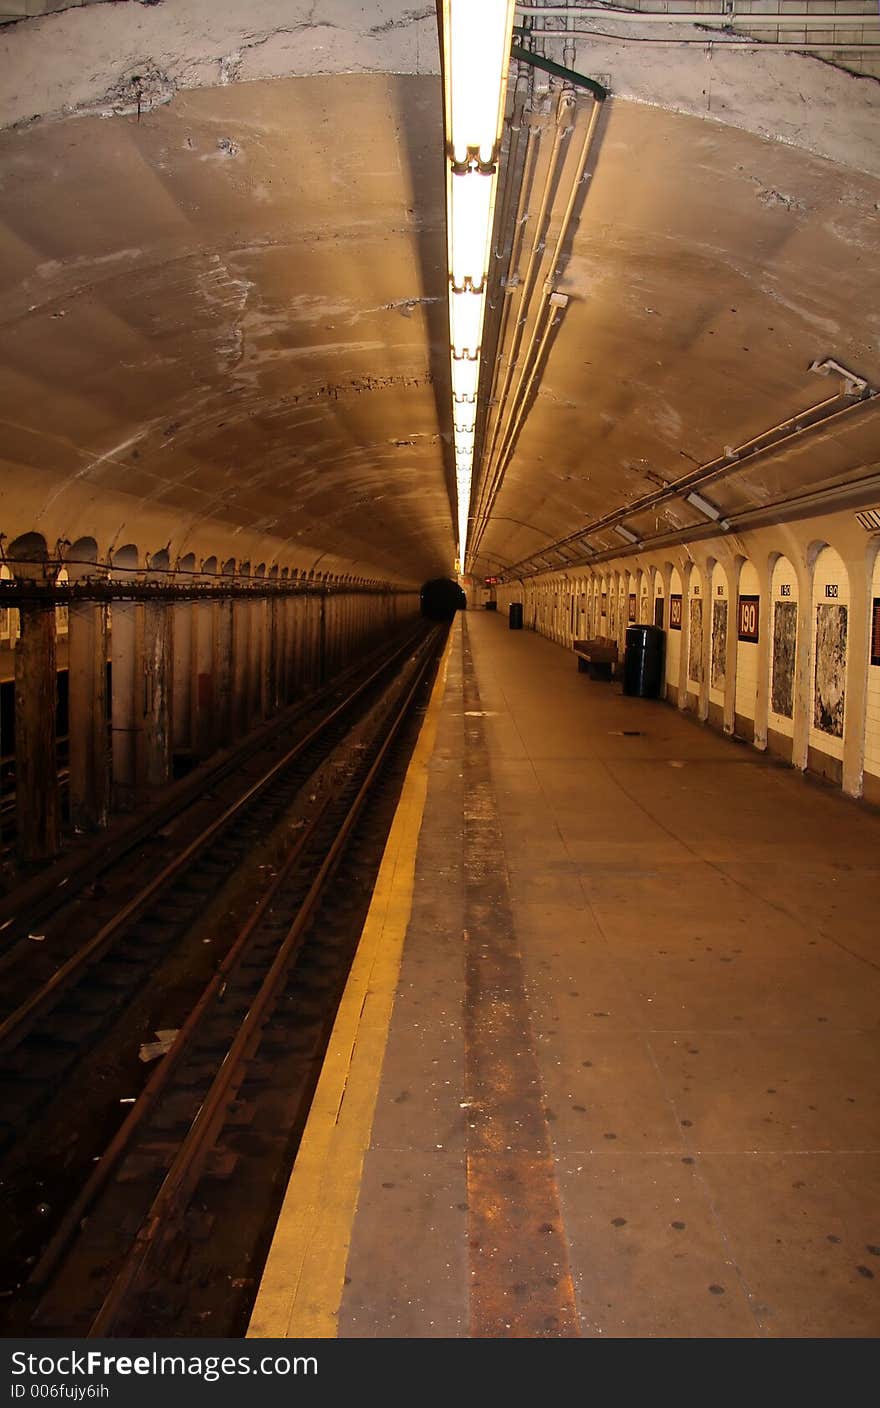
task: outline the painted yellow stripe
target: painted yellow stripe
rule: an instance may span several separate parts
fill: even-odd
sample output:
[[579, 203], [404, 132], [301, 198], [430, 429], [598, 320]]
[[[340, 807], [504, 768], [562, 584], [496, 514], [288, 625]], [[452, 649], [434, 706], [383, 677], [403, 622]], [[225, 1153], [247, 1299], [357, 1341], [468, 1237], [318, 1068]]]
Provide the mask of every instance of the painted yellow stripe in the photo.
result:
[[451, 631], [400, 797], [356, 955], [335, 1022], [316, 1092], [286, 1193], [247, 1333], [249, 1338], [335, 1338], [364, 1156], [369, 1142], [404, 942], [411, 912], [417, 848], [427, 790], [428, 764], [433, 752], [453, 635]]

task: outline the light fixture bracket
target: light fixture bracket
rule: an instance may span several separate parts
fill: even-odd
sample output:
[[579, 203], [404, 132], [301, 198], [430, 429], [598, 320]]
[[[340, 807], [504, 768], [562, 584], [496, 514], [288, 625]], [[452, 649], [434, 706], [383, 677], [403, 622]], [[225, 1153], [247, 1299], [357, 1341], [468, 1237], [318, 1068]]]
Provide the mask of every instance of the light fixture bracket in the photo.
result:
[[823, 376], [834, 375], [840, 376], [843, 382], [843, 394], [849, 396], [864, 396], [868, 391], [868, 383], [866, 379], [851, 371], [834, 358], [827, 357], [820, 360], [815, 358], [809, 365], [809, 370]]
[[479, 296], [485, 292], [487, 281], [485, 275], [478, 285], [474, 283], [472, 276], [466, 275], [463, 282], [460, 286], [455, 283], [451, 275], [450, 278], [450, 288], [453, 293], [461, 294], [466, 293], [472, 293]]
[[450, 164], [451, 170], [454, 175], [464, 175], [472, 173], [488, 176], [494, 176], [497, 172], [500, 153], [500, 143], [496, 142], [491, 158], [487, 161], [480, 158], [478, 146], [468, 147], [466, 157], [462, 159], [456, 159], [451, 144], [447, 144], [447, 154]]

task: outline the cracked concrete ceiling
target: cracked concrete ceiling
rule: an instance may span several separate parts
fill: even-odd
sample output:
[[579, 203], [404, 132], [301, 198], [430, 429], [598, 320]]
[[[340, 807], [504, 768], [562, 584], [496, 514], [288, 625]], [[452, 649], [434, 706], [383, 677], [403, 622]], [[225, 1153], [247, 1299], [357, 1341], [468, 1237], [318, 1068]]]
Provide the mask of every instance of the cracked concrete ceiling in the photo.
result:
[[[454, 552], [450, 473], [441, 105], [434, 7], [326, 5], [318, 25], [305, 5], [256, 0], [245, 23], [227, 0], [180, 0], [176, 6], [95, 6], [12, 27], [0, 37], [7, 61], [0, 99], [0, 326], [0, 532], [42, 531], [50, 543], [91, 534], [104, 550], [130, 541], [149, 554], [161, 547], [418, 582], [451, 570]], [[713, 111], [706, 110], [704, 55], [635, 74], [629, 50], [619, 65], [609, 48], [579, 51], [579, 67], [615, 78], [559, 286], [569, 297], [481, 545], [478, 572], [497, 570], [702, 461], [816, 402], [833, 389], [807, 370], [812, 359], [831, 356], [880, 383], [880, 279], [876, 254], [880, 177], [876, 146], [877, 84], [779, 53], [757, 70], [741, 52], [716, 61]], [[841, 430], [759, 472], [725, 481], [715, 496], [729, 512], [863, 474], [879, 457], [876, 417], [871, 407]], [[694, 523], [694, 511], [676, 506], [666, 528]], [[635, 525], [643, 533], [661, 526], [655, 513]]]
[[[35, 526], [42, 531], [49, 509], [61, 536], [121, 537], [153, 552], [172, 536], [184, 552], [209, 520], [245, 538], [238, 556], [277, 555], [277, 539], [306, 567], [320, 555], [410, 579], [450, 569], [454, 550], [436, 396], [448, 401], [448, 382], [435, 382], [433, 360], [443, 367], [444, 219], [438, 157], [438, 80], [367, 75], [266, 81], [187, 92], [147, 115], [46, 125], [2, 138], [5, 214], [2, 232], [4, 457], [17, 472], [6, 489], [29, 494]], [[99, 512], [102, 532], [88, 526]]]

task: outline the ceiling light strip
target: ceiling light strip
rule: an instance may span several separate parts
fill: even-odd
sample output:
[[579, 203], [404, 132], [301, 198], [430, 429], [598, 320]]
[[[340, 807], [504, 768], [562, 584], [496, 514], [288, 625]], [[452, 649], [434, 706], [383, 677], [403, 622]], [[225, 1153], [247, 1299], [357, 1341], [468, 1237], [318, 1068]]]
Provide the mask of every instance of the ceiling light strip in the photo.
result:
[[474, 439], [491, 240], [514, 13], [514, 0], [442, 0], [444, 115], [446, 150], [450, 344], [457, 502], [458, 563], [463, 571], [467, 549], [468, 521], [473, 471]]

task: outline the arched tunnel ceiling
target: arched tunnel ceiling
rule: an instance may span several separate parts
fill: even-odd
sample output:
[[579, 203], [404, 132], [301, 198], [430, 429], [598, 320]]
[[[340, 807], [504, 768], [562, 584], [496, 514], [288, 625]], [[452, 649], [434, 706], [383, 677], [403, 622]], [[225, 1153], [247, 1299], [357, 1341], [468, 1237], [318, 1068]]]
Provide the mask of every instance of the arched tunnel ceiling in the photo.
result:
[[[42, 531], [50, 543], [91, 533], [101, 543], [271, 561], [415, 581], [450, 572], [454, 551], [450, 472], [441, 107], [434, 10], [336, 3], [322, 24], [306, 23], [308, 7], [258, 0], [249, 21], [278, 20], [277, 46], [244, 33], [234, 5], [183, 0], [176, 7], [102, 6], [68, 12], [7, 34], [1, 139], [0, 532]], [[493, 571], [645, 491], [647, 469], [665, 479], [792, 414], [834, 390], [807, 370], [810, 360], [832, 355], [875, 383], [880, 381], [877, 228], [880, 194], [876, 146], [877, 86], [806, 60], [715, 54], [714, 110], [706, 102], [706, 55], [635, 69], [631, 49], [581, 46], [580, 67], [613, 76], [593, 169], [559, 286], [570, 296], [482, 544], [478, 570]], [[878, 458], [877, 418], [868, 412], [850, 428], [729, 492], [731, 507], [795, 493], [805, 484], [857, 476]], [[142, 111], [134, 103], [133, 74], [145, 74]]]
[[7, 493], [29, 502], [34, 526], [73, 539], [100, 520], [101, 535], [155, 550], [173, 536], [184, 548], [206, 519], [246, 537], [241, 556], [273, 550], [262, 538], [280, 540], [307, 566], [322, 553], [411, 580], [451, 570], [454, 549], [436, 396], [448, 405], [443, 324], [445, 252], [438, 79], [365, 75], [275, 80], [191, 91], [143, 117], [83, 118], [2, 137], [5, 217], [0, 252], [4, 273], [2, 366]]
[[[639, 104], [613, 101], [603, 117], [576, 233], [556, 287], [569, 296], [481, 544], [477, 569], [494, 573], [600, 518], [833, 395], [842, 382], [817, 376], [809, 364], [831, 356], [876, 385], [880, 382], [880, 269], [877, 240], [880, 181], [760, 136]], [[815, 434], [798, 454], [787, 453], [730, 474], [705, 491], [727, 516], [857, 477], [880, 459], [880, 419], [875, 401], [857, 409], [834, 436]], [[641, 539], [707, 521], [679, 498], [627, 521]], [[594, 548], [621, 547], [612, 529], [589, 539]]]

